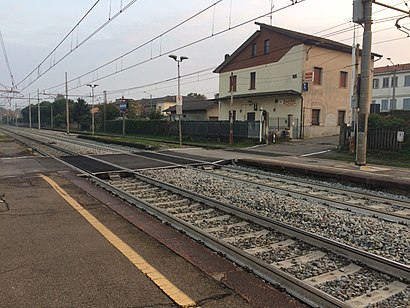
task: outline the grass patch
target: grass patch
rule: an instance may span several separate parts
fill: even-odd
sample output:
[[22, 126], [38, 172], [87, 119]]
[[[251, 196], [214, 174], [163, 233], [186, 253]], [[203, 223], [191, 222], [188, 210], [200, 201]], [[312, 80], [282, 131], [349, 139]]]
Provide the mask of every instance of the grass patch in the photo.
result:
[[[127, 145], [132, 147], [155, 150], [161, 149], [172, 148], [179, 148], [179, 140], [175, 137], [159, 136], [161, 137], [153, 136], [152, 137], [130, 136], [128, 135], [124, 137], [118, 135], [114, 135], [102, 134], [92, 136], [89, 134], [79, 134], [80, 138], [90, 139], [103, 142], [112, 142], [118, 144]], [[232, 145], [228, 144], [230, 143], [211, 141], [193, 140], [183, 140], [183, 147], [199, 147], [213, 149], [224, 149], [249, 147], [255, 144], [251, 142], [236, 142]]]
[[5, 134], [0, 132], [0, 142], [9, 142], [13, 140], [10, 136], [6, 135]]
[[[410, 168], [410, 150], [407, 149], [402, 151], [396, 152], [381, 151], [377, 152], [367, 152], [366, 158], [366, 162], [369, 164], [383, 165], [388, 166], [406, 168]], [[337, 160], [354, 163], [356, 160], [355, 154], [350, 154], [344, 151], [336, 150], [332, 150], [332, 151], [322, 154], [315, 156], [320, 158]]]

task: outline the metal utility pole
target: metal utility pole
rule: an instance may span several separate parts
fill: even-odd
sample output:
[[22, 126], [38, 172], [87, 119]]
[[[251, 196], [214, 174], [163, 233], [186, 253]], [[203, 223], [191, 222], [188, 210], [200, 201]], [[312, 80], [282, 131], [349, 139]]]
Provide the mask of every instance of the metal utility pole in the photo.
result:
[[357, 142], [356, 161], [356, 165], [366, 165], [367, 143], [367, 137], [368, 119], [371, 96], [372, 67], [371, 62], [372, 26], [372, 0], [363, 0], [363, 15], [364, 19], [363, 22], [364, 26], [362, 55], [361, 62], [361, 74], [360, 95], [359, 106], [358, 125]]
[[87, 86], [91, 87], [92, 91], [92, 100], [91, 117], [91, 121], [92, 135], [96, 134], [95, 133], [95, 127], [94, 123], [95, 121], [94, 104], [94, 88], [98, 86], [97, 84], [87, 84]]
[[393, 76], [392, 87], [393, 88], [392, 93], [392, 102], [395, 103], [396, 97], [396, 83], [397, 68], [395, 64], [393, 62], [390, 57], [385, 59], [391, 62], [394, 68], [393, 72]]
[[31, 97], [29, 93], [29, 116], [28, 114], [29, 122], [29, 128], [33, 127], [32, 126], [32, 122], [31, 107]]
[[53, 129], [53, 105], [51, 102], [50, 106], [51, 110], [50, 114], [51, 113], [50, 119], [51, 121], [51, 129]]
[[125, 113], [128, 107], [128, 103], [124, 103], [125, 101], [123, 96], [122, 104], [125, 104], [127, 107], [123, 110], [121, 111], [122, 115], [122, 136], [125, 137], [125, 127], [126, 129], [125, 120]]
[[176, 114], [178, 115], [179, 139], [179, 144], [181, 148], [182, 146], [182, 126], [181, 122], [182, 112], [182, 97], [180, 94], [180, 63], [184, 60], [189, 58], [181, 55], [179, 58], [175, 55], [169, 55], [170, 58], [174, 59], [177, 63], [177, 88], [176, 109]]
[[67, 76], [67, 72], [65, 72], [65, 83], [66, 101], [66, 133], [68, 134], [70, 133], [69, 120], [69, 110], [68, 93], [68, 85]]
[[143, 92], [147, 94], [150, 96], [150, 112], [154, 111], [153, 110], [152, 98], [152, 94], [151, 94], [146, 91]]
[[271, 6], [270, 11], [270, 24], [272, 27], [272, 21], [273, 9], [274, 7], [273, 0], [271, 0], [271, 3], [270, 8]]
[[233, 143], [233, 95], [234, 89], [233, 76], [234, 78], [233, 72], [231, 72], [230, 79], [230, 90], [231, 94], [230, 101], [229, 122], [230, 123], [229, 142], [231, 146]]
[[353, 49], [354, 52], [353, 57], [352, 79], [351, 92], [351, 105], [352, 111], [351, 128], [352, 130], [349, 145], [349, 153], [354, 154], [356, 150], [357, 127], [358, 117], [358, 100], [359, 102], [358, 93], [358, 84], [357, 79], [358, 81], [359, 65], [359, 56], [360, 46], [358, 43]]
[[38, 88], [37, 90], [37, 95], [38, 105], [37, 103], [38, 109], [38, 128], [40, 131], [41, 127], [41, 118], [40, 105], [39, 90]]
[[106, 129], [107, 113], [107, 92], [105, 91], [103, 91], [104, 97], [104, 108], [103, 125], [103, 129], [104, 133], [106, 133]]

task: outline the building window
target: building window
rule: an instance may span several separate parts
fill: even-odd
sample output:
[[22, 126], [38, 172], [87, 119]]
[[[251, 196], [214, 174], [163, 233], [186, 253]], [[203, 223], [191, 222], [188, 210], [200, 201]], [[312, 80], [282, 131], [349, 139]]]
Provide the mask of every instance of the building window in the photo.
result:
[[264, 54], [268, 54], [270, 51], [270, 40], [268, 39], [264, 41]]
[[396, 76], [397, 77], [392, 77], [391, 80], [391, 87], [397, 87], [398, 83], [398, 77]]
[[250, 89], [253, 90], [251, 89], [256, 89], [256, 72], [251, 72], [250, 75]]
[[314, 75], [313, 84], [316, 85], [321, 85], [322, 83], [322, 68], [316, 67], [314, 69]]
[[381, 110], [383, 111], [387, 111], [388, 109], [388, 101], [387, 99], [383, 99], [382, 101], [381, 99]]
[[389, 77], [385, 77], [384, 79], [383, 77], [383, 83], [382, 87], [384, 88], [388, 88], [389, 86]]
[[235, 75], [231, 75], [229, 78], [229, 92], [236, 92], [237, 90], [237, 76]]
[[410, 75], [406, 75], [405, 77], [404, 75], [404, 86], [410, 86]]
[[312, 109], [312, 125], [320, 125], [320, 109]]
[[256, 57], [257, 50], [256, 46], [257, 47], [256, 43], [253, 43], [252, 46], [252, 57]]
[[346, 111], [344, 110], [339, 110], [338, 113], [338, 125], [341, 125], [345, 123], [345, 117]]
[[396, 110], [397, 108], [397, 101], [396, 99], [392, 100], [394, 99], [390, 99], [390, 110]]
[[406, 110], [410, 110], [410, 98], [404, 98], [403, 101], [403, 109]]
[[375, 78], [374, 80], [373, 78], [373, 89], [378, 89], [379, 87], [379, 79]]
[[370, 113], [372, 114], [381, 112], [380, 111], [380, 104], [376, 104], [376, 101], [374, 100], [372, 100], [372, 102], [370, 106]]
[[348, 73], [343, 71], [341, 71], [340, 74], [340, 87], [343, 88], [347, 88], [347, 83]]

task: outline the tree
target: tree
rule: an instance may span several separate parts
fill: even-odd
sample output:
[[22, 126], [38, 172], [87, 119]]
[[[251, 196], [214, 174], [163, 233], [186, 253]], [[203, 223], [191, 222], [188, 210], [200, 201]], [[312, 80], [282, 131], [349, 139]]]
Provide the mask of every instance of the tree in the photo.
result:
[[190, 93], [186, 96], [202, 100], [206, 100], [208, 98], [204, 95], [199, 93]]
[[87, 130], [90, 128], [91, 124], [91, 116], [89, 111], [90, 109], [88, 105], [86, 103], [84, 99], [78, 98], [76, 103], [74, 104], [72, 116], [73, 121], [77, 123], [78, 124], [78, 128], [83, 130]]

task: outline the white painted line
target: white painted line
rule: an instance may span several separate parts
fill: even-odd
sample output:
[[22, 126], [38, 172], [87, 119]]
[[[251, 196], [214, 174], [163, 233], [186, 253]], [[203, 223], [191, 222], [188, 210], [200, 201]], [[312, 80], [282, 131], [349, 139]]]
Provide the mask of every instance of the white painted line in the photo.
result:
[[326, 151], [322, 151], [311, 153], [300, 155], [300, 157], [306, 157], [315, 155], [320, 154], [326, 153], [332, 151], [330, 150], [324, 150]]

